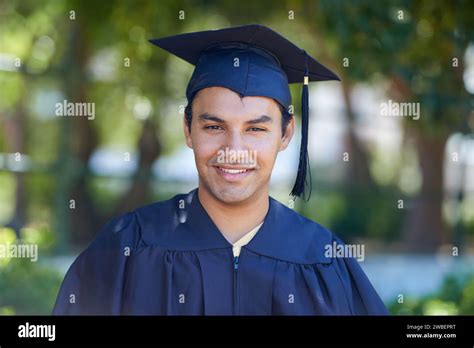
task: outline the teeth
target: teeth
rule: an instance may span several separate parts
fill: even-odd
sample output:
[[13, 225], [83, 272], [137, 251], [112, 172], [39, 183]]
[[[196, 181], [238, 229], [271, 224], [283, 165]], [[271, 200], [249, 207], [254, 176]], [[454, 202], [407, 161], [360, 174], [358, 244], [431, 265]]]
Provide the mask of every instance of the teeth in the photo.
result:
[[237, 174], [246, 172], [248, 170], [244, 169], [239, 170], [237, 169], [228, 169], [220, 167], [218, 167], [221, 171], [232, 174]]

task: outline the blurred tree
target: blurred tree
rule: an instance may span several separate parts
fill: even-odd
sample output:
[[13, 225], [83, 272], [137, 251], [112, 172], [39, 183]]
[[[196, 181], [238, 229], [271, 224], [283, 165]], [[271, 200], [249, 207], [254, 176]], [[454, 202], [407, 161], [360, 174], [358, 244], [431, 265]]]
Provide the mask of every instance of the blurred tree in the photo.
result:
[[[151, 91], [149, 96], [144, 92], [141, 97], [160, 102], [166, 95], [166, 87], [160, 86], [158, 77], [164, 73], [165, 65], [157, 63], [156, 58], [140, 54], [141, 45], [146, 44], [151, 35], [144, 28], [151, 30], [158, 22], [161, 30], [175, 32], [181, 24], [178, 18], [179, 3], [168, 1], [159, 5], [142, 2], [141, 7], [135, 2], [114, 1], [106, 4], [92, 1], [78, 1], [72, 0], [67, 8], [75, 11], [75, 20], [69, 22], [68, 54], [65, 54], [64, 66], [67, 70], [64, 88], [69, 99], [77, 102], [91, 101], [98, 105], [103, 104], [108, 91], [119, 89], [121, 94], [127, 94], [126, 90], [132, 83], [139, 91]], [[64, 147], [64, 151], [71, 147], [73, 164], [63, 166], [66, 172], [74, 167], [74, 173], [68, 173], [64, 176], [74, 181], [69, 194], [77, 202], [71, 216], [72, 240], [76, 245], [83, 245], [89, 242], [108, 218], [99, 217], [89, 189], [91, 179], [88, 167], [92, 155], [101, 142], [96, 127], [106, 128], [108, 132], [125, 117], [134, 117], [133, 110], [127, 110], [104, 117], [110, 111], [105, 106], [97, 116], [97, 121], [91, 122], [86, 118], [75, 118], [72, 123], [68, 120], [69, 133], [67, 130], [62, 134], [69, 139], [69, 145]], [[151, 193], [152, 165], [160, 152], [161, 143], [155, 123], [159, 123], [160, 110], [155, 103], [152, 109], [145, 122], [135, 119], [140, 124], [141, 134], [137, 133], [131, 146], [127, 152], [137, 158], [138, 167], [131, 184], [117, 204], [111, 215], [116, 215], [135, 208], [152, 199]], [[92, 81], [91, 71], [94, 59], [101, 65], [108, 63], [99, 53], [110, 48], [114, 53], [116, 71], [110, 81]], [[137, 30], [144, 33], [134, 40], [130, 40], [130, 35], [136, 35]], [[119, 105], [124, 103], [124, 99], [113, 101]], [[97, 89], [102, 86], [106, 88], [97, 93]], [[158, 95], [151, 95], [152, 91], [159, 91]], [[123, 139], [117, 139], [117, 143], [124, 143]], [[59, 163], [68, 163], [61, 159]]]
[[[406, 135], [415, 139], [421, 173], [423, 179], [420, 191], [410, 205], [404, 228], [404, 240], [408, 249], [422, 251], [435, 251], [441, 243], [449, 241], [450, 236], [442, 219], [444, 149], [447, 138], [451, 132], [464, 130], [473, 97], [466, 92], [463, 80], [463, 56], [473, 36], [474, 5], [468, 1], [439, 2], [421, 1], [416, 2], [398, 1], [390, 4], [361, 1], [356, 5], [343, 1], [323, 1], [313, 20], [321, 27], [321, 34], [330, 41], [327, 45], [334, 56], [349, 58], [350, 63], [344, 74], [351, 84], [360, 81], [371, 81], [382, 78], [390, 81], [389, 97], [399, 102], [415, 102], [421, 104], [421, 118], [417, 121], [405, 116]], [[453, 64], [456, 57], [458, 65]]]
[[[389, 5], [362, 1], [355, 4], [342, 1], [322, 1], [289, 0], [285, 2], [262, 1], [243, 4], [233, 1], [179, 1], [165, 0], [158, 3], [143, 1], [47, 1], [41, 2], [13, 0], [0, 4], [0, 22], [2, 51], [22, 58], [23, 66], [18, 71], [0, 72], [3, 87], [0, 114], [6, 133], [0, 144], [5, 153], [18, 151], [30, 154], [34, 163], [48, 164], [54, 161], [54, 177], [49, 176], [48, 168], [44, 167], [46, 179], [36, 177], [24, 186], [21, 174], [16, 175], [16, 210], [11, 224], [21, 226], [28, 210], [45, 217], [54, 197], [54, 212], [49, 213], [56, 220], [54, 230], [60, 237], [60, 248], [66, 249], [71, 235], [74, 243], [83, 244], [91, 240], [106, 218], [152, 201], [152, 163], [163, 153], [170, 153], [176, 146], [182, 117], [177, 107], [184, 99], [184, 90], [192, 68], [149, 44], [148, 38], [170, 35], [185, 31], [257, 22], [266, 24], [295, 40], [322, 61], [337, 70], [343, 77], [342, 87], [349, 127], [348, 142], [351, 154], [346, 180], [352, 185], [347, 189], [348, 195], [334, 201], [353, 215], [348, 219], [340, 219], [339, 226], [350, 226], [355, 230], [376, 229], [375, 223], [382, 220], [392, 222], [400, 216], [395, 212], [389, 214], [389, 205], [380, 203], [379, 189], [368, 170], [373, 160], [354, 132], [355, 113], [350, 95], [355, 83], [370, 81], [390, 81], [388, 96], [394, 100], [421, 102], [421, 120], [404, 119], [407, 136], [415, 140], [423, 183], [410, 209], [405, 225], [405, 241], [413, 248], [432, 250], [449, 237], [443, 228], [441, 209], [443, 152], [446, 139], [451, 132], [462, 129], [469, 107], [469, 96], [463, 86], [463, 55], [472, 37], [473, 6], [467, 1], [444, 3], [398, 1]], [[108, 147], [130, 153], [138, 167], [131, 177], [123, 179], [121, 196], [112, 201], [102, 199], [96, 185], [97, 177], [89, 169], [92, 155]], [[56, 118], [52, 112], [57, 98], [75, 102], [95, 102], [97, 115], [93, 122], [83, 118]], [[375, 197], [371, 204], [374, 219], [364, 219], [366, 191]], [[41, 119], [35, 105], [40, 103], [49, 110]], [[349, 68], [341, 65], [344, 57], [350, 58]], [[70, 199], [75, 199], [75, 209], [70, 209]], [[458, 58], [459, 65], [454, 68], [452, 58]], [[307, 212], [310, 217], [314, 214], [310, 206]], [[300, 92], [298, 86], [291, 91]]]
[[[6, 152], [17, 155], [20, 162], [26, 160], [21, 158], [25, 153], [25, 128], [26, 124], [25, 107], [24, 102], [19, 102], [13, 115], [4, 117], [4, 134], [6, 146]], [[26, 199], [24, 173], [17, 171], [13, 173], [15, 180], [15, 205], [13, 217], [5, 226], [13, 228], [16, 232], [18, 237], [20, 237], [20, 231], [26, 222], [26, 208], [27, 204]]]

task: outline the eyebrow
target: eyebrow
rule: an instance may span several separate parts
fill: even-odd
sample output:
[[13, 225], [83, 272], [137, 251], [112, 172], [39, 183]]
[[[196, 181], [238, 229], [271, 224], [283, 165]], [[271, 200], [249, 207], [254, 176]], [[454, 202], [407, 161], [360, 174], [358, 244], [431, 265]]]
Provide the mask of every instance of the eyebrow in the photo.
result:
[[222, 119], [216, 116], [211, 115], [207, 113], [206, 113], [199, 115], [199, 120], [203, 120], [212, 121], [219, 123], [224, 123], [226, 122]]
[[[258, 117], [258, 118], [246, 121], [245, 123], [248, 124], [254, 124], [265, 123], [269, 123], [274, 122], [272, 118], [266, 115], [262, 115]], [[227, 122], [226, 121], [216, 116], [208, 114], [209, 113], [204, 113], [199, 116], [199, 119], [202, 120], [212, 121], [223, 124]]]
[[246, 121], [246, 124], [254, 124], [265, 123], [269, 123], [273, 122], [273, 119], [270, 117], [266, 115], [261, 115], [261, 116], [257, 118], [252, 120]]

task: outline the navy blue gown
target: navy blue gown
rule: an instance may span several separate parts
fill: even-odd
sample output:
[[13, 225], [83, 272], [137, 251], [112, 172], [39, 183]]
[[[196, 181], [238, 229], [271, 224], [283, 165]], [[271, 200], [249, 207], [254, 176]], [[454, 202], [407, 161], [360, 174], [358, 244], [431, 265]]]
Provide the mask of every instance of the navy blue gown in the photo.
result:
[[73, 263], [67, 273], [60, 289], [53, 312], [57, 315], [380, 315], [387, 314], [386, 308], [357, 262], [354, 258], [326, 258], [324, 246], [342, 242], [324, 227], [307, 219], [270, 197], [269, 209], [262, 226], [256, 235], [241, 251], [239, 258], [234, 258], [231, 245], [221, 234], [200, 203], [196, 189], [187, 194], [178, 195], [169, 200], [148, 205], [118, 217], [106, 224], [96, 239]]

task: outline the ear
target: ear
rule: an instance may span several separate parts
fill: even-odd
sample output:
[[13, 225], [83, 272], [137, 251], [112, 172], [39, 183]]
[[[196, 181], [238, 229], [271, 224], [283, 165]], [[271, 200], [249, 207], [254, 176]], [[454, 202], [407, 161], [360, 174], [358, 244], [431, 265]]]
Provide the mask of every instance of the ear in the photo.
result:
[[283, 135], [279, 150], [280, 151], [281, 151], [285, 150], [288, 146], [293, 136], [294, 132], [295, 125], [294, 116], [292, 116], [287, 126], [284, 134]]
[[186, 121], [186, 117], [183, 117], [183, 127], [186, 143], [189, 148], [193, 149], [192, 141], [190, 131], [190, 127], [188, 127], [188, 125]]

